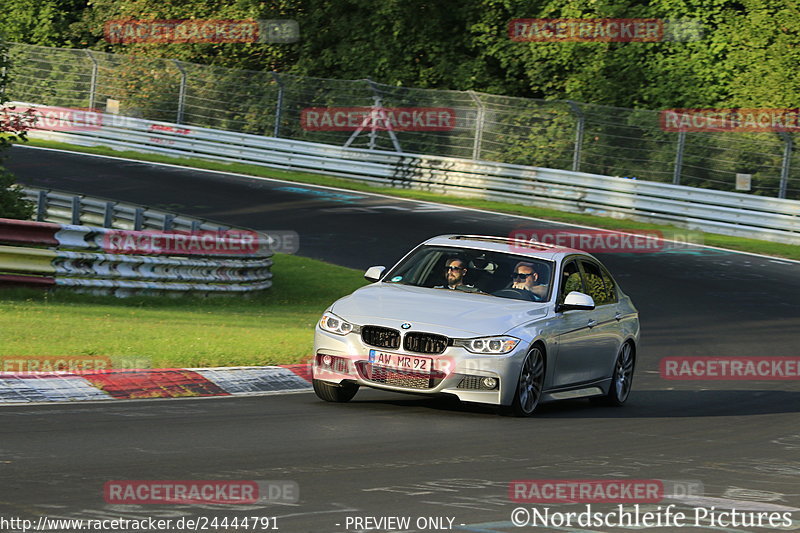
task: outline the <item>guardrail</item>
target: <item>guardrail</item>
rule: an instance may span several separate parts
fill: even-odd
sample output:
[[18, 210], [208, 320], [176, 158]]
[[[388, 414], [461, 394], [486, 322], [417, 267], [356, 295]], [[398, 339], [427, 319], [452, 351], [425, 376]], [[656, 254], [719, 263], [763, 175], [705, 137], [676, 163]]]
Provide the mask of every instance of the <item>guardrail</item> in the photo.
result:
[[244, 230], [179, 232], [128, 231], [87, 226], [0, 219], [0, 286], [72, 287], [83, 291], [127, 296], [136, 293], [157, 293], [183, 291], [210, 293], [255, 291], [268, 288], [272, 285], [270, 241], [262, 239], [255, 233]]
[[[571, 212], [668, 223], [697, 230], [796, 244], [800, 244], [800, 201], [787, 200], [562, 170], [463, 159], [341, 147], [159, 122], [107, 114], [98, 114], [96, 127], [66, 131], [32, 130], [31, 137], [55, 140], [83, 146], [99, 146], [227, 162], [245, 162], [279, 169], [307, 171], [354, 179], [380, 185], [438, 192], [453, 195], [552, 208]], [[16, 103], [19, 108], [38, 107], [30, 104]]]
[[130, 230], [145, 230], [149, 229], [190, 231], [209, 230], [222, 230], [233, 229], [229, 226], [215, 223], [201, 219], [131, 204], [66, 192], [30, 187], [22, 187], [25, 198], [36, 205], [35, 215], [36, 221], [78, 225], [89, 225], [110, 228]]

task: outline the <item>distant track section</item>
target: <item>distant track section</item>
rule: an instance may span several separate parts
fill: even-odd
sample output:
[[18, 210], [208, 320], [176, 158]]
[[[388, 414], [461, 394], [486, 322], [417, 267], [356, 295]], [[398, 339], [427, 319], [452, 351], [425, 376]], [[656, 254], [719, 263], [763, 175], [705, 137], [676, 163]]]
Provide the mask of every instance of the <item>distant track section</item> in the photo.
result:
[[[82, 146], [99, 146], [181, 157], [192, 157], [215, 161], [252, 164], [273, 168], [339, 176], [374, 184], [523, 205], [535, 205], [569, 212], [623, 218], [635, 218], [652, 222], [674, 224], [696, 230], [800, 245], [800, 201], [791, 200], [565, 170], [461, 158], [343, 147], [313, 142], [299, 141], [107, 114], [99, 115], [97, 127], [65, 131], [31, 130], [31, 137], [58, 141]], [[21, 109], [38, 105], [14, 102]]]

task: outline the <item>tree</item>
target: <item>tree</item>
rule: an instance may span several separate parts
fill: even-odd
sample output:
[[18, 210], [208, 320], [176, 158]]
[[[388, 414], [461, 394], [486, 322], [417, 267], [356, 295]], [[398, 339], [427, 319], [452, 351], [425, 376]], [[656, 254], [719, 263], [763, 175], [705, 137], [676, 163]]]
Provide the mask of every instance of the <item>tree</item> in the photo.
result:
[[24, 199], [22, 192], [14, 184], [16, 178], [2, 165], [5, 152], [14, 141], [26, 140], [26, 132], [32, 116], [28, 113], [18, 114], [12, 106], [6, 106], [5, 90], [9, 67], [6, 48], [1, 38], [0, 40], [0, 217], [7, 218], [29, 219], [33, 213], [33, 204]]

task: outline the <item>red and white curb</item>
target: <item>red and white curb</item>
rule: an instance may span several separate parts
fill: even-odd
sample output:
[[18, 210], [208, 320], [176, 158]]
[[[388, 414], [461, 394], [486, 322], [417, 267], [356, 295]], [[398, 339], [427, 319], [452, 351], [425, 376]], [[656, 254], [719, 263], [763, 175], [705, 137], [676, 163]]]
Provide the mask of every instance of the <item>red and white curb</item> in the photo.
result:
[[62, 402], [67, 401], [94, 401], [101, 400], [255, 395], [279, 392], [307, 391], [311, 389], [308, 364], [278, 366], [171, 369], [154, 369], [87, 371], [68, 373], [22, 373], [0, 372], [0, 403]]

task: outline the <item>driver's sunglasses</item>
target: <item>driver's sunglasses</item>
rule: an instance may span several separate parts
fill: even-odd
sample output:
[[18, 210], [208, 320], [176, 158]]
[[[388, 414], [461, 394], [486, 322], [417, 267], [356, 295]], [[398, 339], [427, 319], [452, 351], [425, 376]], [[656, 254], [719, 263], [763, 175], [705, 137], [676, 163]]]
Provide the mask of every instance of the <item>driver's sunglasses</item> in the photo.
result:
[[532, 275], [534, 273], [513, 273], [512, 276], [512, 278], [517, 279], [517, 278], [526, 279], [527, 277]]
[[462, 267], [448, 266], [444, 268], [449, 271], [454, 271], [463, 270], [466, 268]]

